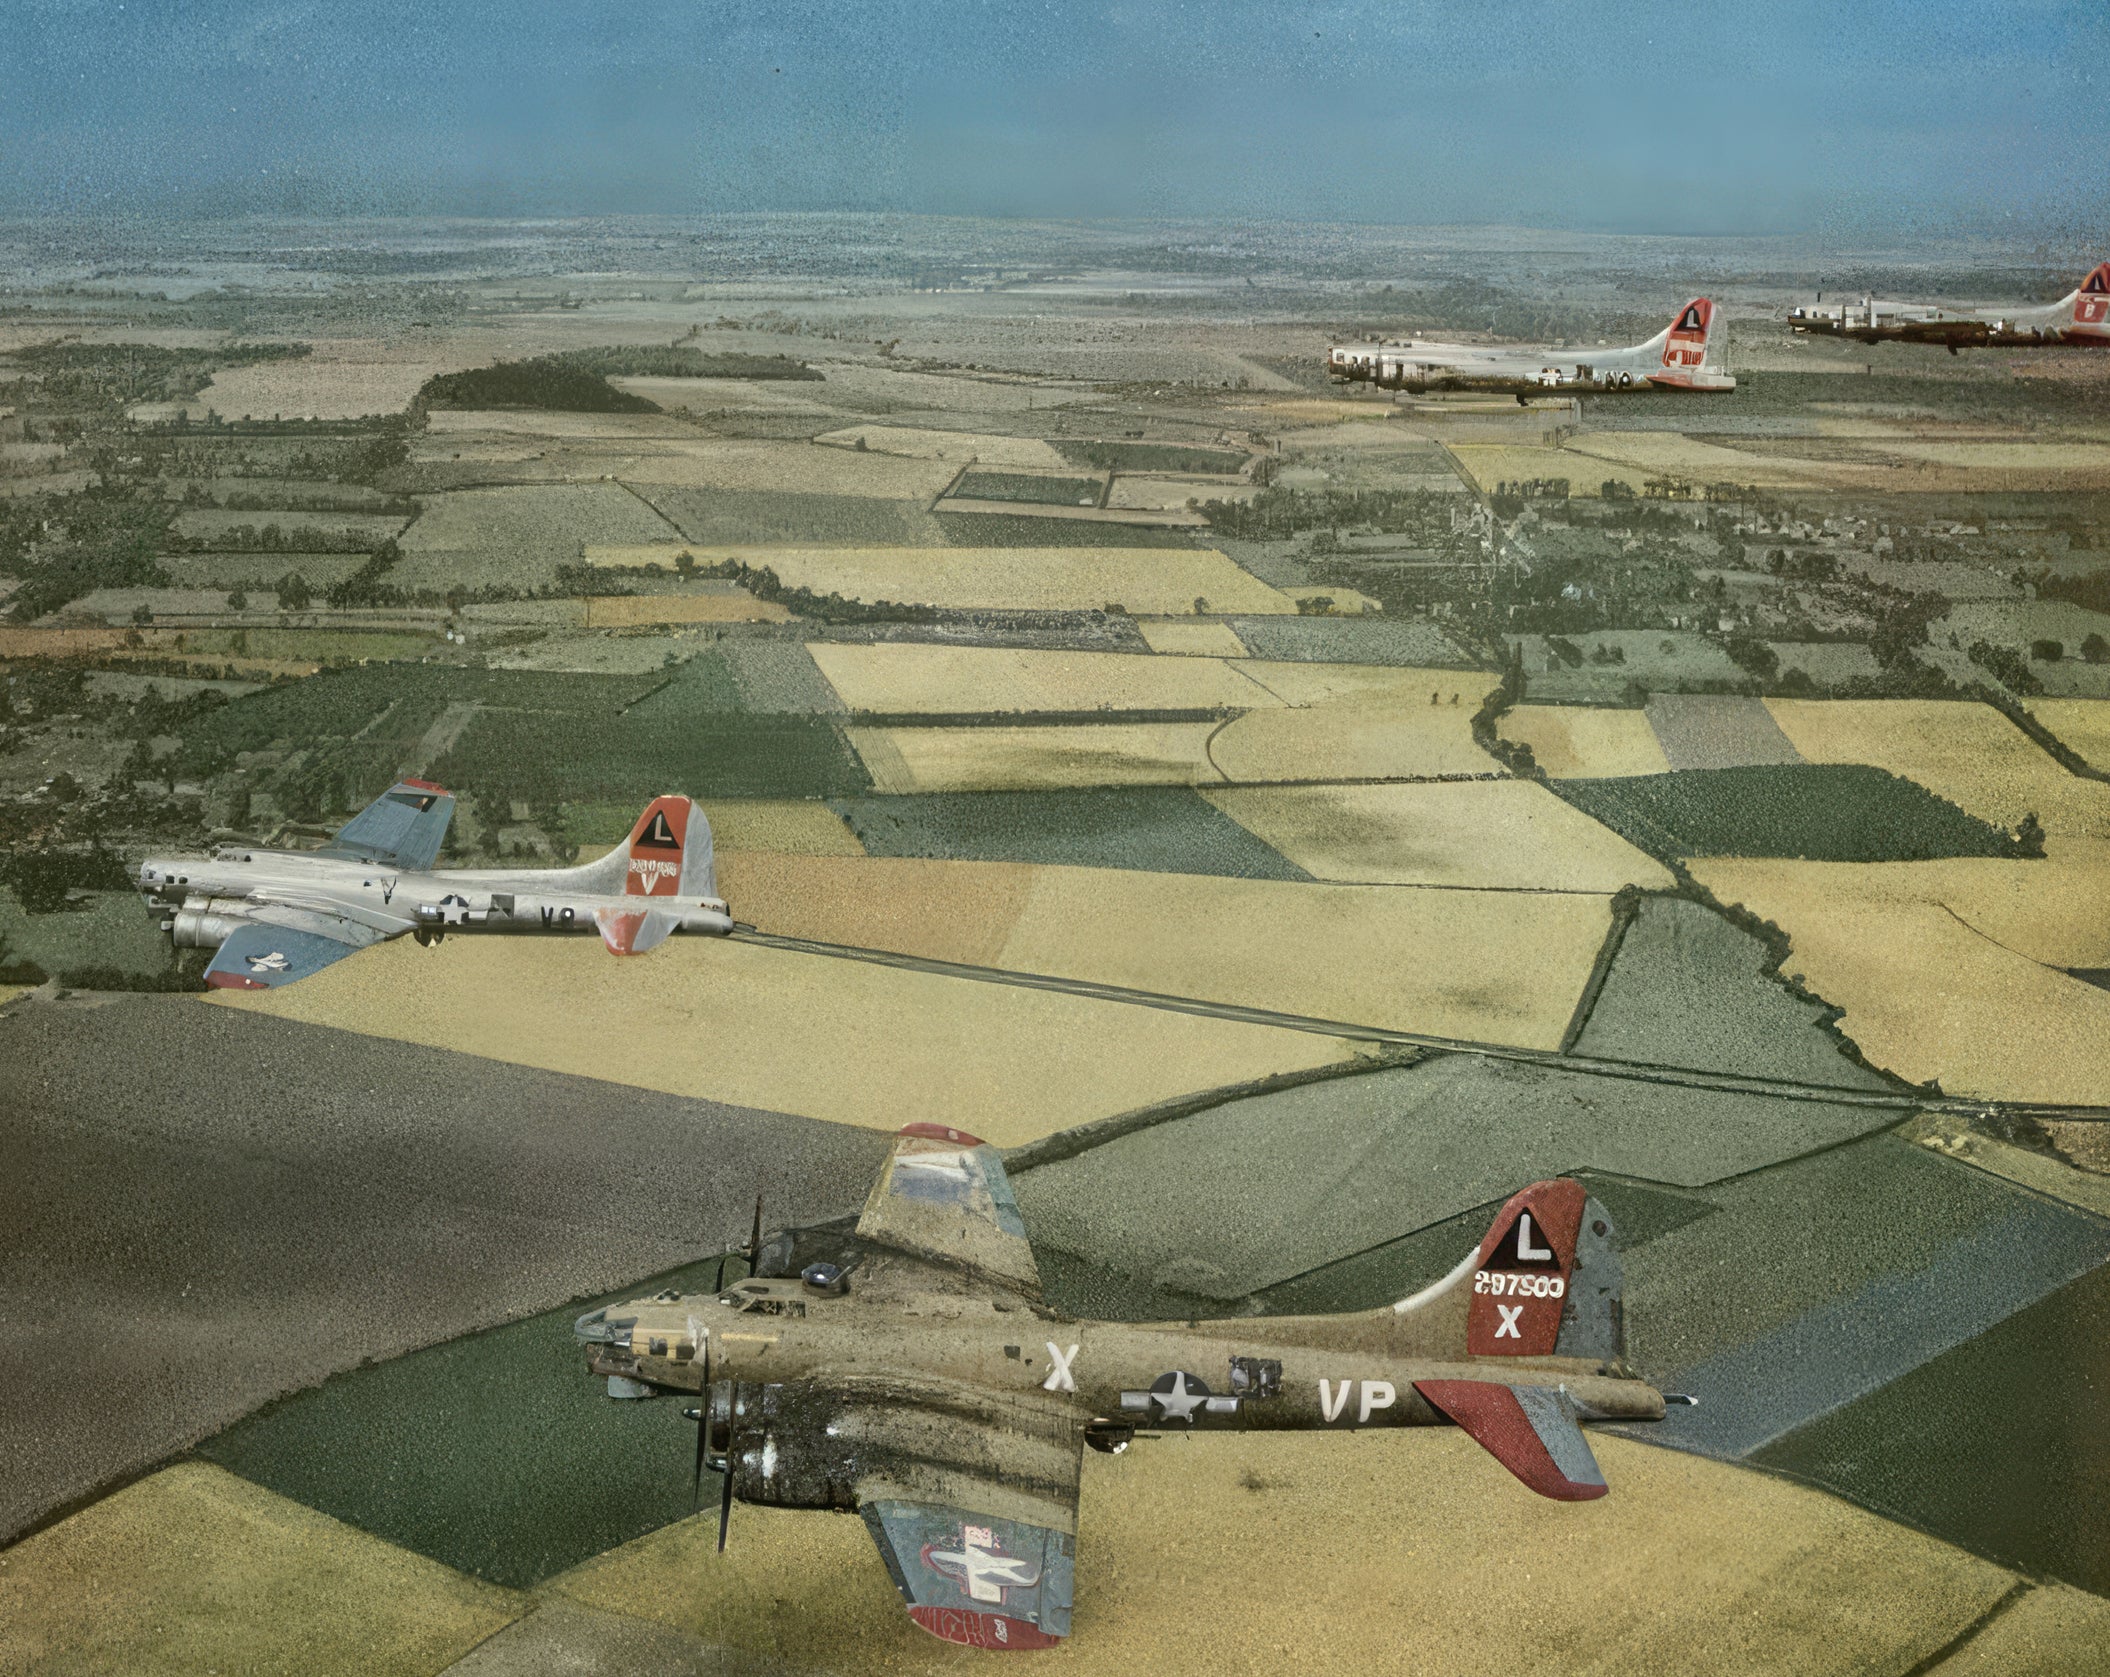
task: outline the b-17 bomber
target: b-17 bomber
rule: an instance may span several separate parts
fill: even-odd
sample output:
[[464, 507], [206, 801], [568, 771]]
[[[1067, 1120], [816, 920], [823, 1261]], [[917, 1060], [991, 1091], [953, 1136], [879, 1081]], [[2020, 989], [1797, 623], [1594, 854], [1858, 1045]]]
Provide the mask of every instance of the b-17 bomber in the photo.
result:
[[1457, 1424], [1540, 1495], [1582, 1502], [1607, 1492], [1580, 1422], [1660, 1420], [1667, 1398], [1626, 1366], [1620, 1267], [1606, 1210], [1573, 1178], [1537, 1182], [1512, 1196], [1482, 1239], [1450, 1273], [1398, 1304], [1357, 1313], [1138, 1324], [1071, 1319], [1047, 1307], [1022, 1220], [996, 1148], [951, 1127], [919, 1122], [901, 1130], [839, 1260], [803, 1263], [796, 1238], [780, 1236], [764, 1255], [758, 1206], [749, 1277], [712, 1294], [662, 1294], [588, 1313], [574, 1328], [613, 1397], [698, 1393], [695, 1480], [711, 1465], [722, 1471], [719, 1548], [724, 1549], [732, 1503], [860, 1512], [914, 1621], [943, 1640], [989, 1649], [1048, 1648], [1070, 1631], [1083, 1449], [1119, 1454], [1138, 1436], [1233, 1430], [1333, 1430]]
[[1329, 375], [1411, 393], [1480, 392], [1515, 394], [1521, 402], [1533, 394], [1668, 391], [1723, 392], [1734, 390], [1735, 380], [1716, 353], [1717, 308], [1709, 298], [1690, 300], [1661, 333], [1637, 346], [1582, 351], [1572, 347], [1491, 344], [1469, 345], [1412, 338], [1367, 344], [1337, 344], [1328, 351]]
[[700, 806], [685, 796], [662, 796], [645, 808], [625, 842], [594, 862], [563, 869], [434, 870], [454, 806], [452, 794], [427, 780], [403, 779], [366, 807], [320, 849], [301, 851], [225, 846], [203, 858], [150, 856], [139, 867], [136, 884], [147, 900], [171, 911], [163, 926], [178, 947], [214, 948], [204, 981], [215, 988], [267, 989], [293, 982], [363, 948], [409, 933], [426, 945], [454, 932], [557, 934], [596, 930], [613, 954], [646, 953], [677, 931], [723, 936], [734, 925], [716, 889], [711, 828]]
[[1801, 334], [1836, 336], [1864, 343], [1899, 342], [1944, 345], [1953, 355], [1965, 347], [2013, 347], [2045, 345], [2110, 348], [2110, 262], [2099, 263], [2074, 290], [2052, 304], [1943, 306], [1934, 304], [1885, 301], [1870, 297], [1826, 309], [1816, 305], [1791, 309], [1786, 317], [1792, 331]]

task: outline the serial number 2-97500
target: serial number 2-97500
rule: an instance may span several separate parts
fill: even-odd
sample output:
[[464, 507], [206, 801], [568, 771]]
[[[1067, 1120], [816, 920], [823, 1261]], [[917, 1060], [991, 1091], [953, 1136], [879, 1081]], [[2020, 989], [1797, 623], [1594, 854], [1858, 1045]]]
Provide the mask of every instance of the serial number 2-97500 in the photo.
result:
[[1480, 1271], [1475, 1274], [1473, 1292], [1500, 1296], [1526, 1296], [1559, 1299], [1565, 1294], [1565, 1278], [1558, 1274], [1538, 1274], [1526, 1272], [1494, 1272]]

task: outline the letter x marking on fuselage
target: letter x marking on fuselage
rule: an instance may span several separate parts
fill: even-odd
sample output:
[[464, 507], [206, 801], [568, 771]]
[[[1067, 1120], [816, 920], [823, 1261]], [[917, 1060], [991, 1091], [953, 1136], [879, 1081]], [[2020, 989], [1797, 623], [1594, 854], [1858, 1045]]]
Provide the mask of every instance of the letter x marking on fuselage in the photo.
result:
[[1059, 1391], [1074, 1392], [1076, 1388], [1071, 1368], [1080, 1348], [1077, 1344], [1068, 1345], [1067, 1351], [1060, 1349], [1052, 1342], [1045, 1342], [1051, 1361], [1051, 1370], [1043, 1384], [1043, 1389], [1050, 1392]]
[[1502, 1320], [1493, 1337], [1511, 1337], [1521, 1339], [1518, 1323], [1524, 1308], [1522, 1304], [1511, 1306], [1497, 1303], [1495, 1307]]

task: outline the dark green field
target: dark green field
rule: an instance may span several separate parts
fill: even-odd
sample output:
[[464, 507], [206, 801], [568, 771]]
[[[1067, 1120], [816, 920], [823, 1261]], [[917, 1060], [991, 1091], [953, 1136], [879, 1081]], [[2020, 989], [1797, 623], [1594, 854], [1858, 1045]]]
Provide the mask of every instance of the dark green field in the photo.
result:
[[1914, 783], [1872, 766], [1795, 764], [1678, 771], [1670, 774], [1554, 781], [1555, 791], [1650, 854], [1682, 858], [1702, 856], [1774, 857], [1847, 862], [1913, 861], [1955, 857], [2013, 857], [2019, 854], [2014, 838]]
[[961, 477], [951, 494], [961, 498], [1095, 507], [1099, 505], [1103, 486], [1097, 479], [1056, 477], [985, 470], [970, 470]]
[[1230, 475], [1240, 471], [1248, 457], [1243, 451], [1158, 442], [1080, 439], [1055, 441], [1054, 447], [1072, 464], [1102, 470]]
[[1280, 880], [1308, 880], [1311, 876], [1189, 790], [1180, 788], [1108, 788], [1067, 791], [886, 795], [837, 800], [831, 805], [849, 824], [870, 855], [1025, 862]]

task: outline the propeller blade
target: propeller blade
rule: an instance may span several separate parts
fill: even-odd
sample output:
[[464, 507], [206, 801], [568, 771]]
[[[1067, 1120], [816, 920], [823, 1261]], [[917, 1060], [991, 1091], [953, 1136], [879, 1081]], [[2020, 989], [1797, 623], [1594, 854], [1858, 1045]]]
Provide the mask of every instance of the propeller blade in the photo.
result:
[[725, 1268], [728, 1254], [721, 1254], [717, 1267], [714, 1291], [722, 1295], [725, 1289]]
[[762, 1231], [762, 1196], [758, 1193], [755, 1206], [752, 1230], [748, 1251], [749, 1273], [753, 1276], [758, 1270]]
[[710, 1340], [706, 1337], [699, 1349], [699, 1374], [700, 1378], [699, 1401], [696, 1410], [684, 1410], [684, 1415], [695, 1418], [697, 1433], [692, 1481], [692, 1514], [700, 1507], [700, 1484], [706, 1461], [710, 1422]]
[[726, 1551], [732, 1509], [737, 1449], [737, 1438], [734, 1430], [737, 1412], [737, 1386], [730, 1393], [727, 1449], [721, 1496], [720, 1517], [717, 1548], [720, 1555]]

